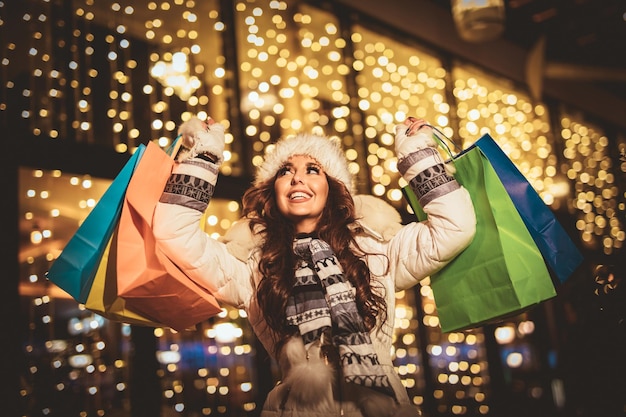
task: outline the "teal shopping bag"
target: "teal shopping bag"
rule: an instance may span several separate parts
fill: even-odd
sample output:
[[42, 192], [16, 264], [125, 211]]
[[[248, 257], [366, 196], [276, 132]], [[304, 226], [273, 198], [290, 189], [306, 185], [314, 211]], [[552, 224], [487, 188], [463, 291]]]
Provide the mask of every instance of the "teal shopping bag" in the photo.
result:
[[[473, 146], [451, 159], [456, 170], [455, 179], [469, 191], [477, 218], [476, 233], [471, 244], [459, 255], [441, 270], [431, 276], [431, 284], [442, 332], [457, 331], [477, 327], [523, 311], [555, 296], [556, 292], [542, 255], [503, 185], [491, 164], [479, 147]], [[412, 190], [407, 186], [402, 189], [419, 220], [426, 220], [427, 216], [420, 206]]]
[[68, 242], [59, 256], [53, 263], [47, 273], [47, 278], [69, 294], [78, 302], [85, 303], [102, 257], [119, 220], [125, 193], [135, 168], [145, 149], [145, 145], [141, 144], [136, 150], [73, 236]]

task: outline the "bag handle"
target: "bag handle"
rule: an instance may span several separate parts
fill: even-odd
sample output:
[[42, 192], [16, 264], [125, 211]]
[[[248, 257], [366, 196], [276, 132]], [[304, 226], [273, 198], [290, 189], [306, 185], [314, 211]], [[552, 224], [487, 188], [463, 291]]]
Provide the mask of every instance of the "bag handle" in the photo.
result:
[[181, 146], [182, 146], [182, 134], [179, 134], [165, 150], [165, 151], [171, 158], [175, 158], [179, 151]]
[[[448, 162], [454, 162], [455, 159], [459, 157], [459, 156], [462, 151], [461, 147], [452, 139], [448, 137], [438, 128], [430, 124], [426, 124], [422, 126], [430, 127], [433, 131], [433, 137], [437, 142], [444, 150], [447, 155], [448, 155], [450, 159]], [[460, 150], [454, 155], [447, 142], [442, 139], [442, 137], [446, 139], [449, 142], [453, 144], [455, 150]]]

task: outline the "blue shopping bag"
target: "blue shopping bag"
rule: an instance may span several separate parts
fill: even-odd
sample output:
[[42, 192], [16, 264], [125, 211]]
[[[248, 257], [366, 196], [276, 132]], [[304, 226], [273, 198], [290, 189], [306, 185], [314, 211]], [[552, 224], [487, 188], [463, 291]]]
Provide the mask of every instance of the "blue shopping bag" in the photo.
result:
[[483, 152], [490, 162], [506, 189], [553, 275], [561, 282], [565, 282], [583, 261], [583, 257], [553, 213], [518, 169], [497, 144], [490, 135], [485, 134], [475, 143]]
[[146, 148], [142, 143], [136, 150], [73, 236], [69, 241], [59, 256], [53, 263], [47, 273], [47, 278], [69, 294], [78, 302], [85, 303], [87, 299], [101, 259], [119, 221], [126, 190], [136, 166]]

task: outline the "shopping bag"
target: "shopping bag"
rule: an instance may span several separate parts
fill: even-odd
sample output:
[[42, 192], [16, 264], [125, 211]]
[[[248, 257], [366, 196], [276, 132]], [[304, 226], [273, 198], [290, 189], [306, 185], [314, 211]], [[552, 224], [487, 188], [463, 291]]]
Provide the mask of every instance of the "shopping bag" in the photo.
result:
[[46, 274], [48, 279], [65, 291], [81, 304], [85, 302], [89, 293], [100, 260], [120, 216], [125, 193], [133, 172], [145, 149], [145, 145], [140, 145], [130, 158], [72, 237], [68, 242], [59, 256], [53, 263]]
[[530, 233], [542, 254], [547, 265], [559, 282], [565, 282], [582, 262], [583, 257], [553, 213], [518, 169], [497, 144], [490, 135], [485, 134], [475, 143], [488, 159], [507, 191]]
[[[431, 276], [432, 289], [442, 332], [458, 331], [481, 326], [519, 313], [555, 296], [556, 292], [548, 270], [541, 254], [506, 190], [489, 161], [478, 146], [473, 146], [453, 157], [457, 181], [467, 189], [471, 197], [477, 218], [476, 233], [470, 245], [447, 265]], [[420, 221], [427, 218], [411, 188], [407, 186], [402, 190]]]
[[153, 321], [144, 317], [128, 308], [124, 299], [118, 296], [117, 287], [117, 273], [116, 269], [117, 251], [117, 227], [106, 247], [97, 270], [95, 277], [85, 304], [87, 309], [113, 321], [121, 322], [136, 325], [142, 325], [154, 327], [164, 327], [164, 325]]
[[176, 330], [183, 330], [219, 313], [221, 309], [218, 303], [209, 290], [197, 284], [186, 275], [161, 251], [157, 249], [152, 230], [152, 223], [154, 210], [171, 172], [174, 162], [170, 156], [153, 143], [149, 143], [143, 157], [137, 167], [128, 187], [121, 214], [117, 240], [117, 277], [118, 295], [124, 299], [128, 308], [151, 320], [165, 324]]

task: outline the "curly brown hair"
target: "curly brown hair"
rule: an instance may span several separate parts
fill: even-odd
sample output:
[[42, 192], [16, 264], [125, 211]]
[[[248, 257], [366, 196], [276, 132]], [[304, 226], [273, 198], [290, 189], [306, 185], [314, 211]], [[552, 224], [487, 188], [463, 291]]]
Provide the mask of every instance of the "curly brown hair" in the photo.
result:
[[[296, 258], [293, 252], [293, 241], [296, 235], [294, 224], [281, 214], [277, 206], [274, 188], [274, 178], [247, 189], [243, 197], [243, 216], [249, 218], [251, 231], [262, 230], [263, 241], [259, 266], [262, 277], [257, 289], [257, 300], [266, 321], [273, 334], [277, 354], [288, 337], [298, 332], [297, 327], [287, 324], [286, 307], [295, 279]], [[362, 230], [355, 226], [356, 218], [354, 200], [344, 184], [332, 177], [327, 176], [329, 188], [328, 200], [318, 224], [317, 235], [330, 245], [340, 262], [345, 276], [356, 289], [356, 304], [368, 331], [376, 326], [378, 317], [380, 324], [386, 320], [387, 312], [384, 295], [372, 290], [370, 270], [362, 258], [367, 255], [357, 244], [354, 236]]]

